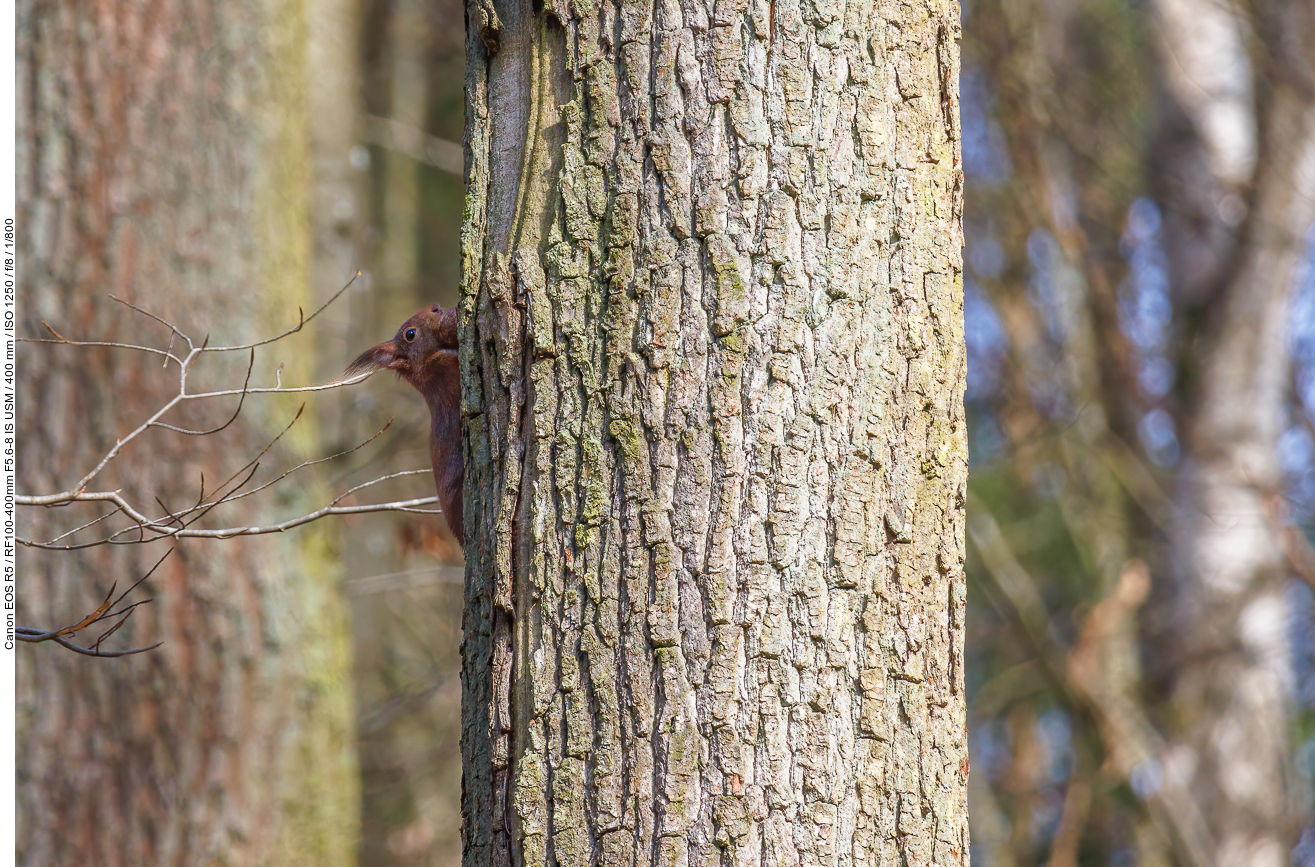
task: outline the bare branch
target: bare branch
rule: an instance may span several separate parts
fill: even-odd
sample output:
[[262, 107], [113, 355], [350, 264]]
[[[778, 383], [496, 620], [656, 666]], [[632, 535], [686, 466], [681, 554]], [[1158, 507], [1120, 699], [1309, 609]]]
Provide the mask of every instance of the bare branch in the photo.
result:
[[59, 339], [29, 338], [16, 338], [17, 342], [34, 343], [57, 344], [76, 346], [102, 346], [129, 349], [159, 355], [166, 357], [166, 366], [169, 360], [181, 363], [181, 360], [174, 356], [171, 352], [141, 345], [108, 341], [79, 341], [65, 338], [43, 321], [42, 324]]
[[[33, 340], [29, 342], [48, 342], [75, 345], [100, 345], [134, 349], [161, 355], [180, 364], [178, 393], [141, 424], [119, 440], [84, 477], [69, 489], [58, 493], [35, 496], [19, 495], [15, 501], [21, 506], [53, 506], [75, 501], [80, 493], [119, 455], [123, 448], [146, 430], [156, 426], [191, 436], [210, 435], [222, 431], [236, 419], [248, 394], [262, 394], [323, 391], [358, 383], [369, 377], [369, 373], [345, 380], [338, 380], [320, 385], [291, 388], [282, 387], [281, 376], [276, 376], [277, 388], [251, 388], [249, 383], [255, 360], [255, 348], [281, 339], [299, 331], [342, 295], [360, 275], [359, 270], [348, 282], [307, 318], [299, 314], [299, 325], [275, 337], [249, 344], [225, 347], [210, 347], [208, 334], [198, 349], [189, 336], [170, 321], [125, 300], [111, 295], [114, 300], [166, 326], [171, 330], [170, 348], [176, 335], [187, 343], [189, 351], [182, 359], [170, 352], [137, 345], [105, 341], [70, 341], [48, 324], [43, 323], [56, 340]], [[203, 352], [244, 350], [252, 352], [247, 375], [243, 388], [191, 394], [187, 393], [187, 378], [191, 368]], [[238, 394], [240, 399], [237, 411], [225, 424], [208, 431], [194, 431], [161, 421], [164, 416], [182, 401], [201, 400]]]
[[[386, 432], [394, 420], [390, 419], [377, 433], [355, 446], [322, 458], [304, 461], [254, 489], [237, 493], [253, 476], [259, 460], [292, 426], [302, 414], [305, 404], [301, 405], [296, 416], [257, 457], [220, 484], [216, 490], [221, 490], [245, 471], [252, 470], [239, 486], [223, 494], [211, 502], [206, 502], [204, 496], [204, 477], [202, 477], [202, 493], [195, 504], [182, 512], [171, 511], [157, 496], [156, 501], [169, 520], [168, 524], [177, 523], [180, 530], [193, 523], [216, 506], [252, 496], [272, 486], [297, 471], [305, 467], [333, 460], [359, 450]], [[128, 532], [140, 529], [144, 526], [139, 523], [118, 531], [96, 543], [88, 543], [88, 547], [98, 544], [118, 543], [118, 537]], [[396, 511], [431, 513], [427, 510], [419, 510], [406, 507]], [[163, 518], [149, 522], [152, 528], [159, 526]], [[67, 533], [48, 543], [52, 544], [69, 535]]]
[[[270, 451], [297, 422], [303, 414], [306, 405], [303, 401], [294, 417], [285, 428], [270, 441], [258, 455], [217, 486], [215, 490], [221, 490], [240, 475], [253, 465], [259, 462], [262, 457]], [[204, 474], [201, 476], [201, 490], [197, 504], [198, 508], [204, 501]]]
[[[339, 506], [327, 506], [293, 519], [276, 524], [270, 525], [229, 528], [217, 530], [184, 530], [169, 535], [181, 537], [210, 538], [226, 539], [241, 536], [260, 535], [283, 532], [330, 515], [363, 514], [384, 511], [421, 511], [413, 507], [437, 504], [439, 499], [435, 496], [409, 500], [349, 507]], [[429, 514], [440, 514], [438, 510], [423, 512]], [[429, 473], [429, 469], [415, 472]]]
[[[52, 540], [52, 544], [60, 540], [90, 527], [113, 516], [122, 512], [121, 508], [118, 507], [105, 514], [85, 524], [64, 533]], [[71, 503], [64, 503], [63, 505], [71, 505]]]
[[28, 637], [22, 638], [20, 640], [35, 642], [50, 640], [65, 635], [74, 633], [101, 619], [104, 614], [112, 607], [114, 590], [118, 587], [116, 581], [111, 587], [101, 605], [77, 623], [53, 631], [33, 633]]
[[321, 458], [304, 461], [287, 470], [281, 475], [274, 478], [258, 487], [234, 496], [226, 497], [224, 502], [230, 502], [257, 494], [284, 479], [293, 473], [306, 467], [327, 462], [352, 453], [364, 447], [387, 431], [394, 420], [390, 418], [383, 428], [363, 442], [332, 455]]
[[[116, 504], [135, 523], [114, 533], [110, 536], [86, 543], [58, 545], [53, 542], [43, 542], [19, 537], [17, 541], [26, 547], [44, 550], [80, 550], [108, 544], [144, 544], [167, 538], [213, 538], [224, 539], [250, 535], [259, 535], [282, 532], [327, 516], [393, 511], [427, 514], [441, 514], [440, 510], [421, 509], [417, 507], [439, 504], [436, 496], [355, 506], [341, 506], [335, 505], [352, 493], [368, 486], [401, 476], [431, 473], [430, 469], [419, 469], [385, 475], [351, 489], [333, 500], [329, 505], [293, 519], [275, 524], [213, 529], [192, 529], [189, 525], [179, 529], [168, 522], [152, 519], [134, 509], [118, 492], [103, 492], [85, 493], [76, 497], [76, 501], [108, 501]], [[157, 534], [151, 537], [127, 541], [116, 538], [127, 533], [146, 531]], [[208, 505], [207, 511], [222, 502], [217, 501]]]
[[171, 522], [175, 522], [181, 525], [185, 522], [179, 517], [166, 506], [160, 498], [159, 496], [155, 496], [154, 500], [168, 516]]
[[133, 611], [129, 610], [112, 626], [99, 637], [98, 637], [92, 649], [99, 654], [102, 642], [123, 626], [132, 615]]
[[[378, 371], [370, 371], [345, 380], [337, 380], [319, 385], [284, 388], [280, 387], [268, 388], [250, 388], [245, 390], [245, 394], [284, 394], [325, 391], [357, 384], [368, 378]], [[242, 389], [232, 389], [217, 391], [183, 395], [182, 400], [194, 400], [236, 395], [244, 393]]]
[[[53, 493], [16, 495], [15, 504], [27, 507], [59, 508], [78, 503], [108, 503], [112, 509], [48, 540], [17, 539], [23, 546], [45, 550], [77, 550], [100, 546], [149, 544], [163, 539], [196, 538], [222, 539], [284, 532], [331, 515], [349, 515], [388, 511], [439, 515], [437, 496], [430, 496], [368, 504], [347, 503], [357, 493], [389, 480], [432, 472], [428, 468], [389, 473], [348, 488], [321, 507], [275, 524], [203, 527], [198, 524], [219, 507], [265, 492], [301, 469], [341, 458], [366, 447], [391, 427], [393, 419], [366, 440], [328, 456], [297, 462], [273, 477], [256, 482], [262, 461], [302, 416], [307, 404], [301, 405], [292, 419], [261, 451], [210, 491], [202, 472], [197, 498], [180, 510], [171, 507], [159, 496], [152, 496], [161, 514], [154, 516], [128, 499], [122, 490], [87, 490], [94, 481], [135, 440], [152, 427], [188, 436], [212, 436], [227, 430], [239, 418], [248, 395], [326, 391], [359, 383], [372, 373], [315, 385], [283, 387], [281, 363], [275, 371], [275, 387], [252, 387], [251, 380], [256, 364], [256, 350], [299, 332], [346, 292], [361, 275], [357, 274], [308, 316], [299, 308], [297, 325], [273, 337], [241, 345], [211, 346], [208, 334], [199, 343], [170, 320], [123, 299], [109, 296], [115, 301], [169, 329], [167, 349], [122, 342], [71, 340], [43, 321], [51, 338], [30, 339], [26, 342], [129, 349], [163, 357], [166, 369], [171, 360], [177, 365], [177, 391], [124, 435], [69, 489]], [[27, 643], [54, 642], [74, 652], [95, 657], [117, 657], [141, 653], [160, 645], [115, 651], [104, 649], [105, 642], [125, 625], [137, 607], [152, 600], [121, 604], [163, 561], [163, 556], [148, 573], [115, 598], [116, 583], [101, 603], [76, 622], [58, 629], [16, 627], [16, 638]], [[203, 353], [248, 351], [248, 366], [241, 388], [189, 393], [189, 376]], [[239, 397], [232, 415], [214, 428], [195, 430], [166, 421], [167, 414], [184, 402], [230, 397]], [[104, 632], [88, 645], [75, 640], [79, 632], [98, 624], [108, 624]], [[99, 537], [77, 542], [80, 534], [96, 526]]]
[[[61, 637], [51, 639], [62, 647], [82, 655], [103, 658], [117, 658], [147, 652], [161, 646], [164, 642], [158, 642], [148, 646], [121, 651], [101, 651], [81, 646]], [[28, 627], [16, 627], [17, 638], [21, 641], [26, 641], [24, 634], [31, 631]]]

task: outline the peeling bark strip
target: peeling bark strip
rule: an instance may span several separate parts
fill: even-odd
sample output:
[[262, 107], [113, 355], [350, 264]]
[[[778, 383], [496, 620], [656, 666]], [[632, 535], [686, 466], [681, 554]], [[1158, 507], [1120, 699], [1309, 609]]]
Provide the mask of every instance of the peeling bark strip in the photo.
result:
[[468, 198], [463, 240], [462, 358], [467, 439], [467, 588], [463, 672], [465, 865], [967, 864], [966, 745], [963, 686], [965, 438], [956, 3], [691, 1], [645, 4], [468, 0]]

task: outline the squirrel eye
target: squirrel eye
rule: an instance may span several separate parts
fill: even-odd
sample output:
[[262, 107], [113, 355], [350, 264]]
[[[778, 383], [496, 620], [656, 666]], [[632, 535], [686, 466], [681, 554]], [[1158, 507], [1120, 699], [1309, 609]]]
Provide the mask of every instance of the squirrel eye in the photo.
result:
[[407, 343], [412, 343], [416, 338], [416, 329], [412, 328], [405, 331], [404, 338]]

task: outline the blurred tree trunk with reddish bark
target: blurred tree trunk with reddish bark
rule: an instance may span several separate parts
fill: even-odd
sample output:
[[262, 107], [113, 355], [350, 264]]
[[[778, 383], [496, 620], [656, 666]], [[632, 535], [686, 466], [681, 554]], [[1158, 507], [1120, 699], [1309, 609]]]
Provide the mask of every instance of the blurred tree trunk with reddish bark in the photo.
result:
[[[24, 264], [20, 332], [41, 337], [43, 319], [70, 336], [167, 345], [169, 330], [108, 300], [109, 292], [225, 344], [270, 335], [296, 323], [298, 305], [309, 310], [351, 275], [315, 193], [350, 187], [346, 147], [313, 121], [313, 109], [354, 104], [353, 73], [336, 71], [335, 31], [352, 25], [350, 4], [189, 0], [173, 4], [23, 0], [18, 6], [20, 259]], [[26, 864], [173, 865], [341, 865], [354, 862], [358, 812], [346, 616], [335, 584], [336, 556], [326, 530], [312, 527], [286, 537], [183, 542], [143, 591], [154, 598], [123, 632], [137, 644], [164, 641], [157, 651], [121, 660], [90, 660], [45, 644], [19, 653], [19, 859]], [[76, 482], [123, 432], [157, 407], [177, 382], [156, 358], [115, 349], [24, 345], [20, 357], [20, 490], [53, 492]], [[107, 488], [123, 487], [142, 502], [195, 500], [202, 471], [211, 486], [255, 456], [301, 402], [249, 400], [238, 422], [219, 439], [152, 430], [105, 471]], [[20, 550], [19, 605], [24, 621], [69, 622], [117, 581], [121, 590], [166, 549], [159, 545], [72, 552]], [[262, 357], [254, 378], [270, 385], [277, 362], [285, 362], [284, 381], [314, 376], [316, 347], [303, 335]], [[233, 387], [243, 372], [207, 356], [197, 363], [196, 378]], [[49, 538], [52, 516], [35, 509], [21, 514], [23, 535]], [[299, 450], [316, 450], [315, 425], [305, 421], [288, 437]], [[313, 483], [287, 491], [282, 506], [303, 504], [324, 493]], [[174, 418], [203, 425], [232, 408], [211, 408]], [[329, 286], [311, 261], [338, 263]], [[353, 112], [331, 116], [350, 137]]]

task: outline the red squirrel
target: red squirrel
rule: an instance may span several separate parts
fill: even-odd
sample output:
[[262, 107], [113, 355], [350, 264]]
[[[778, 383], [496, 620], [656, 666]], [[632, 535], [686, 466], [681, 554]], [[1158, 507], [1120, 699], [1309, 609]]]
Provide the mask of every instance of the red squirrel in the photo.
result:
[[430, 450], [437, 495], [448, 525], [459, 543], [464, 545], [463, 502], [464, 465], [461, 444], [460, 397], [456, 310], [433, 305], [421, 310], [404, 322], [394, 338], [365, 351], [347, 367], [345, 375], [349, 377], [372, 370], [391, 369], [416, 389], [425, 399], [431, 414]]

